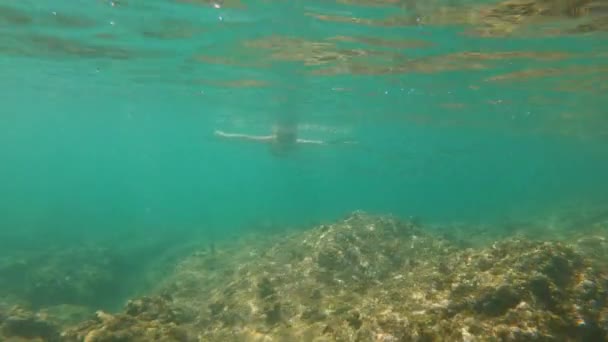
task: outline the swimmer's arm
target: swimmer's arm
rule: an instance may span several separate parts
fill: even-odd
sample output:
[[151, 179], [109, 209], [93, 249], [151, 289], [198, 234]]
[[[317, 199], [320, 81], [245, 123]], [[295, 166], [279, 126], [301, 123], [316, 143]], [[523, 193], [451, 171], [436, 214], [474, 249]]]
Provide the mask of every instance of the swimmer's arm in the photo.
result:
[[326, 144], [325, 142], [321, 140], [317, 140], [301, 139], [297, 139], [296, 142], [302, 144], [311, 144], [322, 145]]
[[347, 145], [356, 144], [358, 143], [355, 141], [343, 141], [341, 140], [331, 141], [315, 140], [303, 139], [297, 139], [297, 143], [305, 144], [326, 145], [334, 145], [343, 144]]
[[215, 135], [223, 138], [236, 139], [246, 140], [251, 141], [259, 141], [263, 142], [272, 141], [274, 138], [274, 136], [258, 136], [242, 134], [234, 133], [227, 133], [222, 131], [216, 130]]

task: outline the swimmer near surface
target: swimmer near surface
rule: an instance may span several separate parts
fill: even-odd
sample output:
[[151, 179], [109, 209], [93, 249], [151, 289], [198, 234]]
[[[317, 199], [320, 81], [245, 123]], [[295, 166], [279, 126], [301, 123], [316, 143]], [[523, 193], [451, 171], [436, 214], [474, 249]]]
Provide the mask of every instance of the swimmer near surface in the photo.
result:
[[298, 130], [296, 125], [275, 124], [271, 135], [255, 135], [236, 133], [231, 133], [220, 130], [215, 130], [214, 132], [215, 136], [226, 139], [231, 139], [244, 141], [264, 143], [269, 144], [272, 154], [276, 156], [285, 156], [294, 150], [295, 150], [298, 145], [314, 145], [321, 146], [341, 144], [355, 144], [355, 141], [341, 140], [330, 140], [332, 141], [313, 139], [306, 139], [298, 138]]

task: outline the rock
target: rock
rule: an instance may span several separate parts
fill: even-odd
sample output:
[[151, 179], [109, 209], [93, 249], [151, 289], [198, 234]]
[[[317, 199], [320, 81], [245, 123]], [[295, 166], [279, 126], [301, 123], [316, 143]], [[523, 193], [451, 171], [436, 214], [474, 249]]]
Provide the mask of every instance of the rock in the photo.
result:
[[15, 308], [8, 313], [2, 321], [0, 329], [1, 334], [0, 337], [9, 338], [18, 338], [31, 339], [38, 338], [50, 342], [59, 341], [60, 335], [57, 327], [52, 323], [35, 315], [34, 313], [27, 311], [21, 308]]

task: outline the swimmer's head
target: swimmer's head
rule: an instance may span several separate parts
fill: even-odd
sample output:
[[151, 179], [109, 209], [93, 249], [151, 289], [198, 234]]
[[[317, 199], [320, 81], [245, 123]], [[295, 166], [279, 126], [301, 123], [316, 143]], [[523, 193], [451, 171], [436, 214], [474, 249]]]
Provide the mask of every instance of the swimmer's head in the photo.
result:
[[297, 134], [296, 129], [291, 127], [279, 126], [275, 126], [274, 129], [275, 143], [279, 145], [294, 145], [297, 140]]
[[273, 130], [274, 136], [274, 140], [271, 146], [271, 150], [272, 154], [278, 157], [284, 157], [288, 155], [295, 147], [297, 140], [297, 130], [293, 127], [280, 125], [276, 125]]

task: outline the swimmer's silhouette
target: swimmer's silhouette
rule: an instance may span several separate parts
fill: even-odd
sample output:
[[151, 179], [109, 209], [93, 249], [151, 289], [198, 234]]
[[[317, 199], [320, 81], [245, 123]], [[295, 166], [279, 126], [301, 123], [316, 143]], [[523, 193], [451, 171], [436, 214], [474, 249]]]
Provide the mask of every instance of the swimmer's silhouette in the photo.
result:
[[229, 133], [218, 130], [214, 131], [216, 135], [223, 138], [234, 139], [238, 139], [248, 141], [267, 143], [270, 145], [273, 154], [279, 156], [283, 156], [295, 149], [298, 144], [324, 145], [328, 143], [322, 140], [301, 139], [297, 137], [297, 123], [293, 120], [280, 120], [274, 125], [272, 134], [268, 135], [254, 135], [235, 133]]
[[273, 128], [273, 133], [270, 135], [253, 135], [237, 133], [229, 133], [219, 130], [214, 131], [215, 135], [223, 138], [265, 143], [269, 144], [271, 148], [271, 152], [276, 156], [285, 156], [295, 149], [297, 145], [307, 144], [308, 145], [325, 145], [348, 144], [357, 144], [353, 141], [331, 140], [333, 141], [305, 139], [297, 138], [297, 126], [284, 125], [280, 124], [276, 124]]

